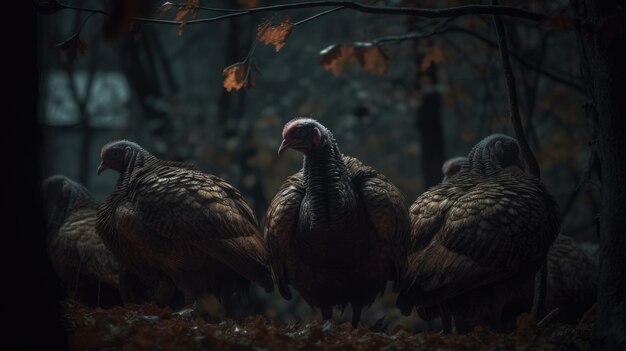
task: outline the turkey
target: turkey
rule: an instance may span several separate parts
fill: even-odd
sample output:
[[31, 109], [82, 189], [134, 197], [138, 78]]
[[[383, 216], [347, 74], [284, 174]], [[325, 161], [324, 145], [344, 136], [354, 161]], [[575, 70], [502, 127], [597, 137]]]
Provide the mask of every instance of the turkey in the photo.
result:
[[563, 322], [574, 323], [588, 311], [596, 301], [596, 297], [598, 282], [597, 270], [592, 259], [583, 249], [580, 243], [564, 235], [559, 235], [548, 253], [547, 265], [548, 273], [547, 277], [548, 291], [546, 297], [546, 306], [549, 311], [558, 307], [560, 311], [557, 318]]
[[371, 304], [379, 293], [383, 293], [387, 281], [391, 280], [397, 285], [406, 268], [406, 251], [410, 242], [408, 211], [401, 193], [385, 176], [354, 158], [342, 155], [331, 132], [317, 121], [307, 118], [297, 118], [287, 123], [282, 131], [283, 139], [278, 155], [291, 148], [304, 154], [303, 168], [286, 180], [272, 201], [267, 211], [265, 221], [265, 237], [270, 246], [272, 270], [280, 293], [285, 299], [291, 299], [290, 285], [295, 288], [310, 305], [320, 309], [325, 320], [332, 318], [332, 307], [337, 306], [344, 308], [350, 303], [353, 311], [352, 323], [355, 327], [359, 321], [362, 308]]
[[98, 204], [85, 187], [62, 175], [55, 175], [44, 179], [43, 184], [43, 194], [48, 235], [47, 240], [47, 247], [48, 255], [57, 274], [67, 289], [68, 296], [93, 306], [109, 307], [115, 304], [121, 304], [121, 299], [118, 289], [118, 275], [119, 271], [118, 262], [96, 233], [95, 227]]
[[460, 171], [446, 181], [429, 189], [417, 198], [410, 210], [413, 245], [409, 258], [407, 273], [396, 304], [406, 316], [415, 306], [420, 317], [426, 320], [441, 316], [445, 331], [451, 333], [453, 322], [458, 332], [465, 332], [480, 324], [496, 329], [501, 328], [502, 307], [524, 286], [533, 280], [559, 230], [560, 220], [558, 206], [539, 179], [525, 172], [519, 157], [519, 147], [516, 140], [506, 135], [494, 134], [484, 139], [472, 148]]
[[[556, 319], [565, 323], [576, 323], [593, 305], [596, 301], [598, 279], [595, 265], [591, 257], [585, 252], [580, 243], [569, 237], [561, 234], [557, 238], [548, 253], [547, 262], [547, 283], [546, 306], [547, 312], [559, 307], [559, 312]], [[512, 322], [520, 313], [530, 311], [532, 306], [534, 290], [534, 280], [526, 284], [503, 309], [503, 320]]]
[[[586, 252], [581, 243], [560, 233], [548, 252], [547, 267], [547, 284], [546, 307], [548, 311], [559, 308], [558, 321], [569, 323], [574, 323], [596, 302], [597, 276], [595, 264], [591, 256]], [[521, 312], [529, 312], [532, 306], [535, 280], [531, 280], [527, 285], [522, 288], [517, 295], [503, 307], [503, 315], [502, 320], [512, 323]], [[463, 163], [467, 161], [467, 157], [458, 157], [447, 160], [443, 165], [442, 170], [445, 181], [459, 172]]]
[[120, 173], [116, 187], [99, 209], [96, 229], [106, 245], [118, 258], [125, 269], [159, 283], [155, 301], [162, 305], [171, 299], [176, 287], [183, 293], [185, 303], [195, 302], [206, 293], [211, 293], [221, 300], [246, 294], [252, 281], [257, 283], [268, 291], [274, 290], [268, 263], [269, 254], [265, 243], [257, 228], [258, 222], [253, 212], [237, 189], [218, 177], [206, 174], [189, 164], [160, 160], [133, 142], [122, 140], [103, 145], [101, 155], [102, 161], [98, 169], [98, 175], [107, 168]]
[[457, 157], [446, 160], [442, 166], [442, 172], [444, 175], [442, 182], [446, 182], [450, 178], [459, 172], [463, 164], [467, 161], [467, 157]]

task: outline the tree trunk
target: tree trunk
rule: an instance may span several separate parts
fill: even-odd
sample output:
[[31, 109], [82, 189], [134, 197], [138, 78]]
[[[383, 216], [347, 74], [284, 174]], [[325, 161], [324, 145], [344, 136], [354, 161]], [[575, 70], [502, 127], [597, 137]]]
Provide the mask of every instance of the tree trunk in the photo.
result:
[[623, 90], [626, 85], [626, 10], [620, 0], [605, 1], [579, 0], [574, 4], [579, 22], [577, 27], [583, 59], [582, 69], [591, 102], [591, 119], [597, 114], [599, 136], [598, 147], [600, 162], [602, 188], [601, 192], [599, 265], [600, 271], [594, 341], [593, 345], [595, 350], [612, 350], [623, 349], [626, 345], [626, 235], [625, 231], [626, 225], [626, 159], [623, 153], [626, 148], [626, 139], [623, 134], [626, 129], [626, 107]]
[[[136, 42], [131, 38], [124, 38], [123, 49], [119, 52], [122, 56], [122, 71], [127, 79], [134, 98], [140, 107], [141, 113], [132, 116], [130, 131], [130, 137], [135, 138], [140, 143], [148, 142], [144, 138], [152, 140], [153, 138], [160, 139], [171, 145], [172, 126], [170, 116], [162, 110], [155, 108], [154, 104], [150, 103], [151, 99], [163, 98], [165, 89], [158, 77], [159, 71], [156, 65], [155, 58], [148, 41], [150, 34], [145, 34], [145, 37]], [[147, 131], [146, 125], [150, 125], [149, 134], [142, 134], [141, 131]], [[144, 31], [151, 31], [151, 28], [145, 28]]]
[[444, 140], [442, 122], [442, 101], [440, 92], [437, 89], [437, 68], [434, 63], [424, 72], [417, 73], [419, 82], [419, 75], [424, 74], [430, 78], [431, 84], [427, 87], [421, 87], [429, 90], [424, 90], [422, 102], [416, 113], [416, 125], [419, 130], [422, 148], [422, 173], [424, 176], [425, 187], [428, 188], [441, 182], [442, 176], [441, 171], [441, 167], [445, 159]]
[[3, 158], [4, 169], [0, 176], [3, 186], [2, 207], [3, 239], [2, 244], [3, 252], [0, 256], [0, 264], [2, 271], [3, 297], [0, 306], [3, 321], [2, 334], [2, 349], [42, 350], [47, 349], [68, 349], [62, 317], [60, 301], [62, 292], [60, 283], [47, 256], [46, 247], [46, 236], [41, 189], [41, 154], [42, 137], [37, 120], [37, 109], [43, 107], [38, 99], [39, 95], [38, 85], [41, 53], [37, 51], [37, 17], [30, 4], [23, 3], [24, 7], [15, 10], [26, 15], [21, 20], [25, 30], [18, 35], [9, 35], [4, 43], [12, 47], [21, 47], [19, 55], [9, 55], [5, 57], [8, 61], [3, 79], [5, 88], [3, 107], [3, 113], [8, 117], [3, 120], [3, 136], [0, 141], [0, 146], [5, 152]]

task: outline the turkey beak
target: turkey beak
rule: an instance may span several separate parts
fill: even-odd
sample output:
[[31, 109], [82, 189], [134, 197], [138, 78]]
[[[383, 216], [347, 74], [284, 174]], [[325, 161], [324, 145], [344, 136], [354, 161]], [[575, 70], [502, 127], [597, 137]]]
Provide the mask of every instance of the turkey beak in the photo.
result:
[[103, 160], [98, 167], [97, 170], [97, 175], [100, 175], [103, 171], [107, 169], [107, 167], [104, 162]]
[[286, 140], [284, 138], [278, 150], [278, 157], [280, 157], [286, 149], [290, 148], [292, 145]]

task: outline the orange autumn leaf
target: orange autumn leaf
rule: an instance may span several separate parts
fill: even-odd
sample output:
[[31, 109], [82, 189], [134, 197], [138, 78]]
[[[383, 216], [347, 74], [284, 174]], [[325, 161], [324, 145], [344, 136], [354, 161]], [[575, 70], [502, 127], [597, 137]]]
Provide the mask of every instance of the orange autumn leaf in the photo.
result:
[[363, 45], [355, 47], [355, 53], [358, 60], [364, 70], [370, 73], [379, 75], [386, 74], [388, 70], [388, 57], [379, 46], [366, 43]]
[[420, 66], [421, 70], [424, 71], [428, 69], [433, 64], [439, 64], [445, 60], [445, 56], [442, 43], [438, 42], [428, 49], [426, 53], [422, 59]]
[[550, 30], [561, 31], [569, 31], [575, 29], [575, 23], [574, 19], [564, 12], [561, 12], [556, 15], [552, 17], [547, 18], [541, 22], [541, 26], [546, 29]]
[[78, 32], [72, 36], [66, 40], [56, 45], [59, 49], [65, 53], [69, 64], [72, 64], [77, 57], [78, 53], [83, 54], [85, 53], [89, 45], [79, 37]]
[[354, 50], [353, 46], [345, 44], [341, 44], [339, 45], [332, 45], [324, 49], [320, 52], [321, 58], [321, 62], [325, 69], [331, 71], [334, 76], [337, 76], [341, 73], [345, 66], [348, 66], [354, 62]]
[[275, 45], [275, 51], [278, 52], [284, 45], [294, 26], [290, 19], [286, 17], [285, 21], [276, 26], [272, 26], [269, 21], [263, 21], [257, 28], [257, 37], [260, 42], [266, 45]]
[[143, 26], [142, 23], [135, 21], [131, 23], [131, 30], [132, 36], [135, 41], [139, 41], [139, 40], [141, 36], [141, 30]]
[[178, 21], [180, 21], [184, 19], [188, 14], [191, 10], [190, 8], [184, 7], [180, 9], [175, 16], [175, 20]]
[[250, 87], [254, 86], [254, 80], [250, 77], [246, 77], [246, 66], [243, 62], [239, 62], [227, 67], [223, 71], [223, 76], [224, 78], [223, 85], [226, 90], [230, 92], [232, 90], [239, 90], [244, 87]]
[[168, 12], [174, 7], [174, 3], [168, 1], [164, 3], [163, 3], [157, 11], [157, 15], [156, 13], [157, 18], [159, 18], [166, 14]]
[[[191, 13], [192, 13], [192, 16], [197, 10], [198, 5], [199, 7], [199, 0], [187, 0], [185, 6], [182, 6], [175, 16], [175, 20], [177, 21], [181, 21]], [[179, 32], [180, 34], [180, 29]]]
[[344, 68], [357, 63], [366, 71], [373, 74], [385, 74], [388, 70], [388, 57], [379, 46], [368, 43], [356, 43], [354, 44], [348, 44], [332, 45], [320, 52], [321, 58], [321, 62], [325, 69], [331, 71], [334, 76], [338, 76]]
[[246, 8], [253, 8], [258, 6], [259, 1], [257, 0], [238, 0], [237, 2], [239, 6], [239, 7]]
[[175, 21], [182, 21], [178, 28], [178, 35], [181, 36], [185, 29], [187, 21], [185, 18], [191, 13], [191, 20], [196, 19], [197, 15], [197, 12], [199, 4], [199, 0], [187, 0], [186, 3], [179, 11], [175, 16]]

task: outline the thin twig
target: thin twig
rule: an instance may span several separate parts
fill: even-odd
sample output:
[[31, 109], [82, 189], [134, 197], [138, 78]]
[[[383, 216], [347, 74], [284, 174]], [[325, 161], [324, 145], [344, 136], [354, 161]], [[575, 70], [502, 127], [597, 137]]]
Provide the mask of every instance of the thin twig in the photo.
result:
[[108, 16], [110, 15], [109, 12], [102, 10], [97, 9], [93, 9], [77, 7], [69, 5], [64, 4], [60, 4], [63, 9], [69, 9], [82, 12], [98, 13], [101, 14]]
[[591, 149], [590, 153], [587, 166], [585, 170], [581, 179], [572, 193], [566, 202], [566, 203], [561, 214], [561, 220], [563, 221], [573, 207], [574, 203], [581, 191], [590, 179], [596, 164], [596, 154]]
[[594, 316], [596, 312], [596, 303], [594, 303], [584, 314], [576, 326], [576, 329], [580, 329], [584, 323], [589, 323], [590, 321]]
[[295, 26], [297, 26], [305, 23], [309, 21], [313, 20], [317, 18], [336, 11], [343, 9], [345, 9], [345, 7], [341, 6], [342, 7], [338, 7], [322, 12], [307, 18], [293, 24]]
[[77, 33], [80, 34], [84, 26], [87, 22], [95, 13], [92, 12], [84, 19], [78, 28]]
[[[373, 6], [349, 1], [310, 1], [290, 4], [277, 5], [253, 8], [214, 17], [186, 21], [187, 25], [212, 22], [218, 21], [230, 18], [248, 15], [256, 13], [281, 11], [297, 9], [324, 7], [339, 7], [346, 8], [365, 13], [384, 15], [409, 16], [427, 18], [442, 18], [457, 17], [471, 15], [497, 15], [514, 17], [531, 21], [538, 22], [545, 20], [548, 16], [538, 13], [514, 7], [506, 6], [474, 5], [470, 5], [440, 9], [433, 9], [398, 7]], [[142, 22], [175, 25], [180, 25], [184, 21], [167, 20], [139, 17], [134, 20]], [[103, 14], [107, 16], [111, 14], [103, 10], [100, 10], [76, 7], [62, 4], [62, 8]], [[219, 11], [215, 8], [212, 8], [213, 11]]]
[[[491, 15], [500, 15], [521, 18], [537, 22], [547, 19], [546, 15], [513, 7], [505, 6], [475, 5], [471, 5], [447, 8], [443, 9], [432, 9], [397, 7], [387, 7], [367, 5], [350, 1], [310, 1], [291, 4], [276, 5], [249, 9], [244, 12], [234, 13], [226, 16], [234, 17], [253, 13], [279, 11], [294, 9], [313, 8], [318, 7], [339, 6], [366, 13], [389, 15], [402, 15], [415, 17], [434, 18], [443, 18], [482, 14]], [[197, 23], [213, 21], [217, 19], [208, 18], [196, 20]]]
[[258, 38], [255, 38], [254, 42], [246, 57], [243, 62], [245, 64], [249, 62], [247, 61], [250, 61], [252, 56], [258, 45]]
[[[61, 5], [63, 9], [70, 9], [83, 12], [99, 13], [105, 15], [111, 15], [107, 11], [96, 9], [92, 9], [79, 7], [63, 4]], [[215, 8], [211, 7], [195, 6], [194, 8], [201, 10], [217, 12], [226, 12], [231, 13], [238, 12], [242, 12], [247, 11], [242, 9], [237, 9]], [[175, 7], [182, 8], [187, 6], [187, 4], [177, 3], [171, 3]]]
[[[430, 32], [425, 32], [417, 31], [404, 34], [384, 37], [370, 41], [374, 44], [377, 44], [404, 41], [430, 37], [430, 36], [452, 32], [464, 33], [482, 41], [487, 44], [494, 47], [498, 47], [498, 43], [491, 40], [473, 31], [461, 27], [451, 26], [452, 27], [439, 28]], [[549, 70], [542, 67], [538, 64], [532, 62], [522, 56], [509, 48], [510, 55], [526, 68], [531, 69], [557, 82], [568, 86], [580, 92], [584, 92], [582, 85], [560, 76], [553, 73]]]
[[431, 31], [427, 32], [413, 32], [400, 35], [390, 36], [380, 38], [370, 41], [374, 44], [379, 44], [383, 43], [410, 40], [420, 39], [427, 38], [434, 35], [439, 34], [445, 31], [447, 23], [451, 21], [453, 18], [448, 18], [435, 25]]
[[[548, 70], [547, 70], [528, 60], [514, 51], [509, 50], [509, 52], [513, 58], [515, 58], [519, 63], [528, 68], [532, 69], [553, 80], [559, 82], [568, 86], [580, 92], [584, 92], [583, 86], [566, 78], [556, 75]], [[482, 41], [487, 44], [494, 47], [498, 47], [498, 43], [495, 42], [473, 31], [469, 30], [465, 28], [453, 26], [448, 28], [445, 32], [455, 32], [464, 33]]]
[[[201, 10], [217, 12], [229, 12], [227, 13], [243, 12], [247, 10], [243, 9], [232, 9], [220, 8], [210, 7], [198, 6], [194, 6], [191, 8]], [[176, 7], [181, 8], [188, 6], [186, 3], [169, 3]]]
[[559, 308], [555, 308], [540, 321], [537, 323], [537, 327], [542, 327], [544, 326], [552, 320], [558, 315], [560, 311]]
[[426, 38], [440, 33], [440, 31], [432, 31], [430, 32], [414, 32], [398, 35], [388, 36], [379, 38], [371, 41], [371, 43], [375, 44], [379, 44], [395, 42], [405, 41]]
[[[536, 105], [539, 84], [541, 76], [540, 72], [535, 72], [531, 83], [529, 76], [522, 71], [522, 84], [524, 87], [527, 105], [527, 116], [525, 129], [527, 132], [529, 144], [533, 144], [534, 148], [538, 149], [539, 143], [534, 124], [536, 108], [537, 104]], [[539, 59], [537, 63], [537, 67], [542, 67], [546, 56], [546, 46], [550, 32], [546, 32], [542, 37], [539, 49]]]
[[506, 81], [506, 85], [508, 93], [510, 116], [521, 151], [523, 157], [529, 169], [529, 172], [540, 179], [540, 171], [538, 163], [534, 155], [527, 142], [520, 116], [519, 109], [519, 105], [514, 76], [510, 61], [508, 46], [506, 38], [506, 32], [502, 20], [500, 16], [494, 16], [494, 23], [495, 23], [502, 64]]
[[[508, 94], [510, 114], [511, 119], [518, 142], [523, 156], [530, 173], [540, 179], [540, 169], [537, 161], [526, 139], [519, 111], [519, 106], [514, 76], [510, 61], [507, 43], [506, 31], [500, 16], [494, 14], [493, 18], [496, 29], [501, 59], [505, 77]], [[547, 262], [545, 258], [536, 274], [535, 281], [535, 292], [532, 310], [532, 314], [536, 319], [544, 313], [547, 281]], [[493, 0], [492, 4], [497, 4], [497, 0]]]

